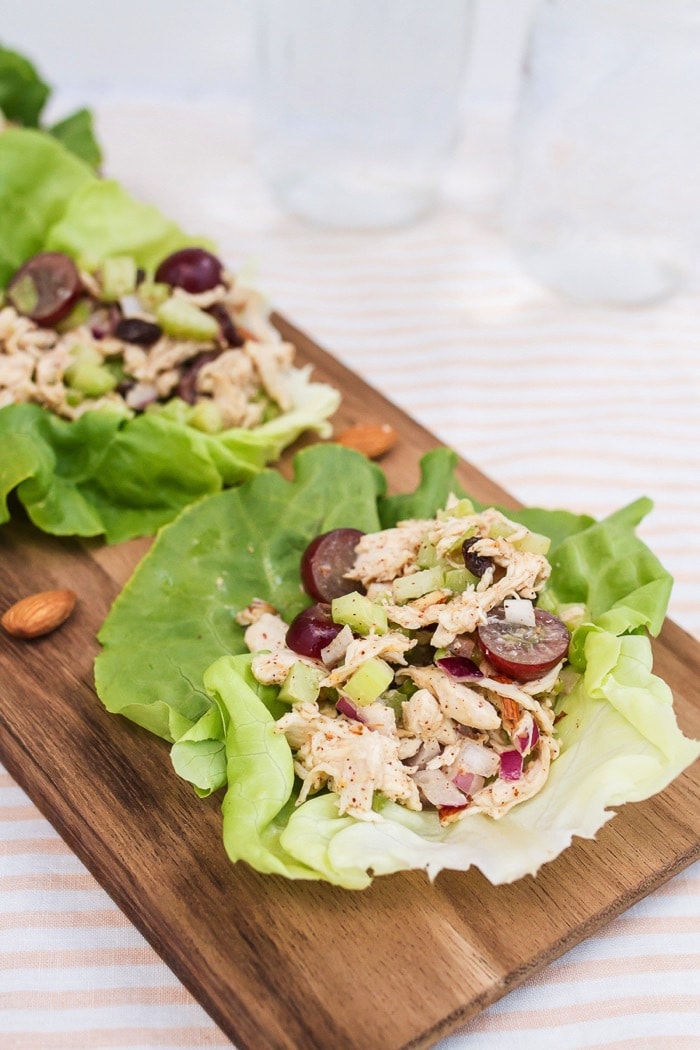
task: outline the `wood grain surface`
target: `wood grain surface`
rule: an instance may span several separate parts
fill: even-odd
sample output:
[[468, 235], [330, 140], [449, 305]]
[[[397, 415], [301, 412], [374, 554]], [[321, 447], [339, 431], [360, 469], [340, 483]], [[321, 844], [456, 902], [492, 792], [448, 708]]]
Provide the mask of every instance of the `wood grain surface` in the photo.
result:
[[[167, 745], [123, 719], [106, 713], [93, 691], [93, 661], [98, 649], [96, 634], [116, 594], [149, 545], [146, 540], [115, 547], [43, 536], [17, 514], [13, 524], [0, 528], [0, 612], [26, 593], [69, 586], [80, 595], [75, 614], [57, 633], [29, 642], [0, 637], [0, 759], [79, 857], [240, 1050], [390, 1050], [430, 1046], [700, 856], [700, 762], [652, 800], [624, 807], [593, 842], [580, 840], [536, 877], [494, 888], [478, 873], [441, 873], [433, 884], [416, 872], [380, 878], [365, 892], [351, 892], [320, 884], [288, 881], [229, 864], [221, 842], [220, 797], [199, 800], [171, 771]], [[335, 430], [364, 419], [395, 426], [402, 438], [383, 463], [393, 489], [406, 490], [418, 481], [418, 456], [439, 442], [283, 320], [279, 327], [316, 366], [315, 375], [338, 386], [345, 400]], [[655, 669], [672, 685], [680, 725], [689, 734], [700, 737], [700, 645], [669, 622], [655, 645]], [[515, 505], [501, 489], [470, 465], [461, 464], [461, 481], [478, 499]]]

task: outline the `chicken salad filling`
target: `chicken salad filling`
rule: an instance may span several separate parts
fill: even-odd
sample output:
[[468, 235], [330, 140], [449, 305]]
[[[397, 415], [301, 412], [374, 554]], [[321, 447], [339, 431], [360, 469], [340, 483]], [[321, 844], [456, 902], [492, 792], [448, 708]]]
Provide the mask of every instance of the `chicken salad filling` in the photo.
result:
[[563, 621], [534, 605], [549, 576], [548, 540], [490, 508], [478, 514], [467, 500], [451, 499], [435, 519], [403, 521], [391, 529], [365, 534], [342, 528], [315, 539], [305, 552], [301, 565], [303, 586], [314, 602], [289, 624], [267, 602], [255, 601], [236, 617], [245, 628], [245, 643], [253, 655], [251, 670], [259, 684], [279, 686], [279, 698], [291, 706], [274, 724], [292, 748], [295, 772], [301, 783], [297, 805], [326, 788], [338, 796], [338, 812], [366, 821], [382, 821], [378, 800], [389, 799], [411, 810], [435, 809], [443, 826], [478, 812], [497, 819], [540, 791], [560, 750], [554, 733], [554, 703], [560, 691], [570, 635]]
[[129, 417], [144, 412], [160, 412], [210, 434], [234, 427], [250, 429], [296, 407], [300, 387], [308, 382], [308, 369], [294, 367], [295, 346], [283, 340], [270, 321], [268, 306], [260, 293], [233, 276], [212, 254], [200, 248], [185, 248], [165, 259], [150, 280], [127, 257], [109, 259], [97, 273], [80, 272], [72, 260], [58, 252], [43, 252], [31, 258], [12, 278], [0, 308], [0, 406], [33, 401], [66, 419], [76, 419], [89, 410], [110, 407]]

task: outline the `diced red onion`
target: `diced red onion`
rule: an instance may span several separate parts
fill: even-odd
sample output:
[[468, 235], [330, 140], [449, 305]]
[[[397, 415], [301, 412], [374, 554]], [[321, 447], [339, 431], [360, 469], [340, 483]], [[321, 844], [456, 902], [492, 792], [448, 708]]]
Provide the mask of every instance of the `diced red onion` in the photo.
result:
[[452, 782], [445, 773], [439, 770], [426, 770], [418, 770], [414, 775], [413, 779], [428, 802], [439, 807], [445, 806], [460, 807], [466, 805], [467, 801], [466, 797]]
[[414, 755], [408, 757], [403, 760], [403, 764], [420, 769], [424, 768], [429, 761], [440, 753], [440, 746], [435, 739], [423, 742]]
[[483, 673], [473, 661], [467, 657], [457, 656], [440, 657], [436, 662], [437, 666], [452, 678], [458, 681], [463, 681], [483, 677]]
[[462, 744], [457, 757], [450, 767], [449, 773], [453, 780], [455, 775], [463, 772], [486, 777], [495, 775], [499, 768], [499, 756], [493, 751], [472, 740], [467, 739]]
[[516, 781], [521, 778], [523, 770], [523, 755], [517, 750], [508, 750], [503, 752], [500, 757], [500, 766], [499, 775], [501, 779], [509, 781]]
[[128, 392], [125, 397], [125, 401], [130, 408], [137, 410], [141, 410], [158, 399], [158, 393], [155, 387], [149, 384], [141, 383], [136, 383]]
[[529, 753], [536, 744], [539, 739], [539, 732], [537, 724], [533, 721], [531, 731], [517, 735], [515, 742], [518, 749], [523, 755]]
[[137, 296], [133, 294], [123, 295], [119, 300], [119, 306], [124, 317], [141, 316], [143, 309], [142, 304]]
[[536, 623], [534, 608], [533, 603], [529, 599], [517, 598], [505, 600], [503, 604], [504, 608], [504, 617], [507, 622], [517, 624], [534, 627]]
[[121, 316], [121, 312], [117, 306], [113, 304], [109, 306], [96, 309], [91, 315], [88, 322], [91, 333], [95, 339], [99, 340], [107, 337], [113, 334], [114, 328]]
[[360, 709], [346, 696], [341, 694], [336, 704], [336, 710], [350, 719], [363, 723], [367, 721]]
[[452, 780], [456, 787], [466, 795], [472, 796], [478, 792], [484, 785], [484, 778], [475, 774], [466, 772], [462, 772], [453, 777]]

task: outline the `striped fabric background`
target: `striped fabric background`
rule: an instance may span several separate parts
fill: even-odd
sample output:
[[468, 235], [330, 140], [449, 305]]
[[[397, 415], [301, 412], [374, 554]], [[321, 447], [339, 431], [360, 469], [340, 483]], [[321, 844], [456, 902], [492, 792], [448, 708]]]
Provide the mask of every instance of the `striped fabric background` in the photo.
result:
[[[432, 218], [405, 230], [373, 234], [339, 234], [311, 229], [277, 211], [254, 172], [246, 114], [212, 100], [205, 104], [105, 102], [99, 110], [101, 136], [107, 147], [109, 172], [185, 224], [218, 240], [232, 266], [251, 268], [278, 309], [523, 502], [605, 514], [644, 493], [655, 499], [655, 510], [639, 530], [678, 580], [671, 603], [671, 616], [700, 640], [700, 301], [699, 284], [667, 303], [637, 311], [574, 307], [540, 289], [518, 269], [501, 232], [499, 204], [507, 162], [504, 119], [486, 111], [472, 114], [463, 151], [446, 183], [444, 206]], [[102, 1048], [230, 1048], [229, 1044], [0, 767], [0, 1049], [5, 1050], [98, 1050]], [[700, 1045], [700, 864], [696, 864], [439, 1045], [446, 1050], [507, 1050], [526, 1041], [541, 1050], [602, 1047], [612, 1050], [689, 1050]]]

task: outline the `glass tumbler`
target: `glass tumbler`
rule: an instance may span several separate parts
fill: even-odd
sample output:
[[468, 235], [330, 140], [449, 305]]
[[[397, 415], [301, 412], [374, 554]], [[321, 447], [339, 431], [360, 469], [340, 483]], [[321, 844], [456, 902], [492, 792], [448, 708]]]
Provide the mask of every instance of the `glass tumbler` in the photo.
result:
[[506, 203], [506, 224], [511, 243], [526, 269], [547, 286], [577, 300], [620, 305], [644, 304], [662, 299], [681, 286], [694, 265], [700, 226], [700, 0], [544, 0], [536, 15], [529, 44], [514, 131], [512, 180]]
[[443, 171], [459, 140], [464, 84], [472, 22], [472, 0], [256, 0], [254, 7], [257, 46], [256, 147], [262, 173], [285, 209], [317, 224], [339, 228], [390, 227], [413, 221], [435, 204]]

